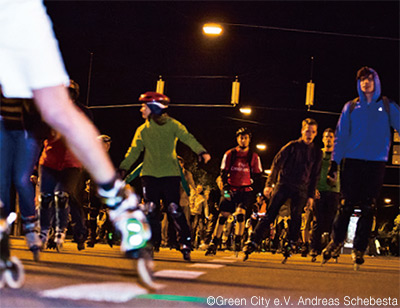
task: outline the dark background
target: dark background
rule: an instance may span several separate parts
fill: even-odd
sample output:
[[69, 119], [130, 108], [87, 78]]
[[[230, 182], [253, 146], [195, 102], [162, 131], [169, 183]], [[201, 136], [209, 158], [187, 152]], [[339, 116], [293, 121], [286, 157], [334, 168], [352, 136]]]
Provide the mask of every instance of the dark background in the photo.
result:
[[[162, 75], [165, 82], [165, 93], [176, 104], [208, 104], [210, 107], [170, 107], [169, 114], [183, 123], [214, 157], [206, 169], [211, 174], [217, 174], [223, 152], [236, 145], [234, 133], [239, 127], [248, 126], [253, 132], [253, 146], [261, 141], [267, 144], [268, 150], [260, 153], [264, 169], [270, 168], [273, 157], [284, 144], [300, 135], [301, 121], [307, 117], [315, 118], [320, 126], [316, 142], [321, 145], [321, 132], [328, 127], [335, 127], [339, 115], [308, 112], [305, 103], [306, 83], [311, 79], [311, 57], [314, 57], [312, 79], [315, 84], [315, 104], [311, 109], [339, 113], [345, 102], [357, 96], [355, 77], [356, 71], [364, 65], [373, 67], [380, 75], [383, 94], [399, 102], [399, 1], [198, 1], [194, 2], [174, 1], [45, 1], [57, 35], [68, 72], [81, 85], [81, 101], [86, 104], [89, 75], [90, 56], [93, 52], [89, 106], [136, 104], [140, 94], [146, 91], [155, 91], [158, 76]], [[92, 109], [95, 123], [101, 132], [112, 136], [111, 156], [116, 166], [122, 160], [136, 128], [143, 122], [138, 107], [121, 107], [109, 109]], [[294, 29], [290, 31], [232, 26], [225, 26], [223, 35], [217, 38], [205, 37], [201, 31], [203, 23], [210, 21]], [[244, 117], [237, 108], [212, 107], [211, 105], [230, 105], [231, 85], [236, 75], [241, 83], [239, 105], [251, 105], [254, 113]], [[398, 169], [389, 169], [386, 182], [398, 185], [399, 175]], [[179, 145], [178, 153], [190, 161], [195, 158], [185, 146]], [[399, 189], [386, 189], [384, 194], [398, 200]], [[296, 30], [316, 31], [319, 33], [304, 33]]]

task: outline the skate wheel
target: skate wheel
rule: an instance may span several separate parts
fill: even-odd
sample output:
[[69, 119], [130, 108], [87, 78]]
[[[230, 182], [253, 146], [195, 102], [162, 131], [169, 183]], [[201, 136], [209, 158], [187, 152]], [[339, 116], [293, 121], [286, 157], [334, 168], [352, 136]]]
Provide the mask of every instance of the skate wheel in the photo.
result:
[[4, 288], [5, 284], [5, 281], [3, 269], [1, 270], [0, 279], [0, 289]]
[[312, 257], [311, 262], [316, 262], [316, 257]]
[[25, 279], [25, 275], [23, 266], [19, 259], [13, 256], [14, 257], [11, 257], [9, 261], [10, 265], [7, 265], [7, 267], [4, 273], [4, 277], [5, 283], [6, 284], [11, 288], [15, 289], [20, 288], [23, 284]]
[[355, 263], [353, 266], [354, 271], [358, 271], [360, 269], [360, 265]]
[[151, 290], [155, 290], [156, 288], [156, 284], [154, 283], [153, 276], [154, 263], [152, 259], [148, 257], [143, 257], [145, 258], [140, 258], [136, 260], [136, 266], [139, 278], [139, 282], [146, 288]]
[[284, 264], [286, 264], [288, 258], [286, 256], [282, 261], [281, 263]]
[[36, 249], [38, 250], [32, 251], [33, 255], [33, 258], [35, 262], [39, 262], [40, 260], [40, 249]]

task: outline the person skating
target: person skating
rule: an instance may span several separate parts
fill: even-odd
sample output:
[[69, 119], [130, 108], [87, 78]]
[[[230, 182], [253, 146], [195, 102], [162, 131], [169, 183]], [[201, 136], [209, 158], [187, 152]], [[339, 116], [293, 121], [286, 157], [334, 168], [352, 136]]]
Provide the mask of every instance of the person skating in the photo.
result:
[[267, 198], [271, 198], [269, 207], [265, 216], [260, 219], [255, 229], [251, 235], [244, 248], [245, 256], [245, 261], [261, 242], [269, 229], [271, 223], [273, 223], [278, 213], [281, 206], [290, 198], [291, 222], [289, 226], [289, 231], [288, 240], [283, 247], [284, 263], [291, 254], [293, 249], [293, 245], [298, 241], [301, 223], [301, 215], [302, 211], [305, 206], [312, 206], [314, 199], [316, 186], [320, 172], [322, 151], [316, 147], [313, 141], [317, 133], [318, 124], [315, 120], [308, 118], [302, 121], [301, 136], [298, 140], [293, 140], [283, 147], [274, 158], [271, 169], [271, 173], [266, 183], [264, 190], [264, 194]]
[[143, 166], [140, 174], [143, 190], [143, 195], [147, 211], [147, 215], [152, 231], [151, 243], [156, 250], [161, 244], [160, 199], [167, 209], [167, 213], [174, 225], [177, 233], [181, 251], [185, 260], [190, 260], [191, 244], [191, 235], [187, 220], [179, 203], [181, 174], [176, 152], [176, 144], [179, 140], [188, 146], [207, 163], [211, 158], [202, 145], [188, 131], [184, 125], [170, 117], [166, 113], [170, 100], [166, 95], [155, 92], [146, 92], [140, 96], [139, 101], [143, 104], [140, 110], [145, 121], [136, 131], [130, 147], [119, 167], [122, 173], [126, 173], [144, 150]]
[[335, 252], [339, 249], [346, 237], [348, 225], [355, 206], [359, 206], [361, 214], [357, 224], [352, 255], [355, 270], [364, 262], [363, 256], [367, 247], [376, 209], [376, 201], [383, 183], [385, 168], [391, 143], [391, 128], [400, 130], [400, 117], [399, 106], [388, 98], [381, 95], [381, 86], [379, 77], [376, 71], [369, 67], [362, 67], [357, 73], [356, 80], [359, 97], [346, 103], [343, 109], [336, 128], [334, 147], [330, 168], [327, 176], [334, 179], [337, 175], [337, 168], [341, 163], [341, 191], [344, 199], [334, 220], [331, 241], [323, 252], [324, 263], [328, 261]]
[[240, 128], [236, 133], [236, 139], [238, 146], [229, 150], [224, 154], [221, 165], [221, 178], [223, 186], [223, 194], [221, 199], [219, 208], [220, 212], [217, 224], [215, 227], [212, 240], [206, 252], [206, 255], [215, 255], [219, 244], [220, 244], [224, 225], [230, 215], [234, 214], [236, 218], [236, 222], [234, 232], [234, 249], [237, 254], [241, 249], [241, 243], [245, 228], [246, 212], [254, 202], [256, 197], [256, 192], [253, 186], [260, 186], [262, 168], [260, 159], [258, 155], [250, 150], [251, 132], [246, 128]]

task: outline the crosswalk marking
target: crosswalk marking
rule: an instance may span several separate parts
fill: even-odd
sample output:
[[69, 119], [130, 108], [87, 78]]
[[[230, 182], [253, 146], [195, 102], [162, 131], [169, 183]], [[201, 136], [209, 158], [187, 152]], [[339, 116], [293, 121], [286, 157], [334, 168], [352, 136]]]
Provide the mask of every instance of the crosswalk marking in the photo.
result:
[[205, 274], [205, 272], [197, 271], [193, 271], [175, 270], [163, 270], [156, 272], [153, 277], [165, 278], [169, 278], [188, 279], [195, 279], [204, 274]]
[[237, 261], [238, 260], [228, 259], [213, 259], [208, 262], [219, 263], [233, 263]]
[[40, 296], [51, 298], [58, 298], [76, 300], [84, 300], [112, 302], [121, 303], [126, 302], [140, 295], [147, 294], [147, 290], [137, 284], [132, 283], [110, 282], [105, 283], [82, 284], [63, 287], [55, 289], [45, 290], [40, 292]]
[[225, 266], [226, 265], [218, 264], [202, 263], [196, 263], [194, 264], [188, 265], [188, 267], [204, 268], [208, 268], [212, 269], [221, 268]]

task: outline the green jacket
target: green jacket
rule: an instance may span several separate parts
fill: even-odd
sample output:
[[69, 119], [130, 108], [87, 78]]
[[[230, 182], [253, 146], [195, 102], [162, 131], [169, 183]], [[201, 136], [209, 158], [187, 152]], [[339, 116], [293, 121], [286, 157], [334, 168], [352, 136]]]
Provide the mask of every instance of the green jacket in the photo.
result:
[[178, 140], [189, 146], [197, 155], [206, 151], [202, 145], [197, 141], [193, 135], [189, 133], [185, 126], [173, 118], [167, 117], [165, 125], [159, 125], [152, 120], [146, 120], [136, 131], [130, 147], [127, 152], [124, 159], [120, 165], [120, 169], [129, 170], [138, 158], [143, 150], [144, 153], [143, 167], [140, 176], [166, 177], [171, 176], [179, 176], [181, 175], [176, 152], [176, 145]]

